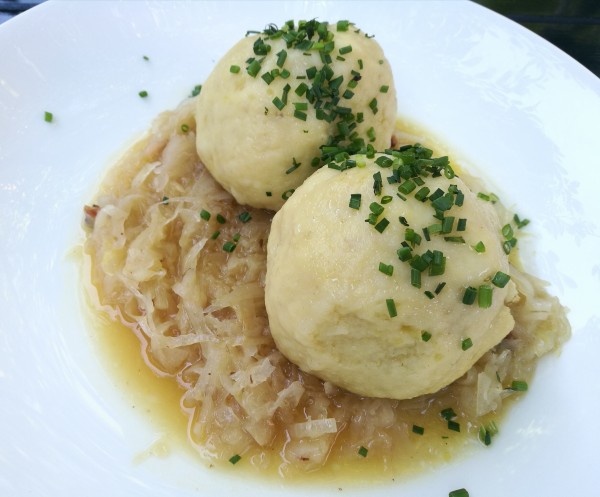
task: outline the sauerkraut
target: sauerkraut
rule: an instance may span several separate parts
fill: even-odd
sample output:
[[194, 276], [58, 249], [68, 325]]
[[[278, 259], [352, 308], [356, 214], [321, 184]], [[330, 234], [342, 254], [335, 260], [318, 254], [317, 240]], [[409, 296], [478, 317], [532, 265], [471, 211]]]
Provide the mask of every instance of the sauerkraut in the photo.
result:
[[[198, 159], [195, 146], [194, 98], [188, 98], [175, 110], [160, 114], [146, 136], [108, 172], [93, 203], [86, 208], [85, 254], [89, 259], [89, 288], [100, 311], [123, 323], [143, 337], [149, 366], [161, 374], [170, 375], [185, 388], [181, 405], [190, 413], [189, 440], [208, 461], [236, 461], [259, 468], [275, 468], [283, 477], [332, 466], [363, 463], [365, 456], [383, 473], [393, 467], [393, 461], [406, 461], [427, 455], [427, 463], [448, 458], [466, 439], [490, 442], [506, 401], [530, 381], [539, 357], [559, 349], [571, 332], [561, 303], [546, 292], [545, 283], [518, 268], [515, 249], [511, 254], [511, 274], [520, 295], [510, 307], [516, 323], [512, 332], [459, 379], [436, 393], [403, 401], [358, 396], [305, 373], [282, 356], [271, 338], [264, 301], [267, 241], [272, 213], [239, 205], [213, 179]], [[512, 215], [496, 202], [501, 218], [510, 223]]]

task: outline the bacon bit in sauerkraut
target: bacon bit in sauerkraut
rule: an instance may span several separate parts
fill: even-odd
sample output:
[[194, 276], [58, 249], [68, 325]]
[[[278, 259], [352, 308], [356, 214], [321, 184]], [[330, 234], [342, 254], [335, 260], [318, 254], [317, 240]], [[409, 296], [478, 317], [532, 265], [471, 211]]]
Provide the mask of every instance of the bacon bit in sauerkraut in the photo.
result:
[[[181, 403], [190, 414], [189, 437], [201, 453], [212, 460], [228, 461], [234, 453], [259, 468], [278, 468], [282, 476], [320, 468], [330, 460], [339, 463], [356, 461], [359, 448], [368, 447], [369, 461], [378, 461], [383, 472], [395, 461], [403, 465], [426, 457], [428, 463], [447, 459], [450, 448], [464, 444], [462, 437], [477, 437], [478, 429], [502, 413], [503, 399], [515, 393], [507, 387], [515, 380], [530, 380], [538, 357], [557, 349], [569, 337], [569, 326], [558, 300], [548, 295], [542, 282], [514, 268], [511, 275], [518, 287], [519, 297], [511, 306], [517, 324], [509, 336], [480, 360], [465, 376], [437, 393], [404, 401], [359, 397], [303, 372], [284, 358], [270, 336], [264, 301], [266, 245], [272, 215], [264, 211], [240, 206], [210, 176], [199, 161], [195, 150], [194, 99], [188, 99], [175, 111], [161, 114], [145, 139], [133, 147], [107, 176], [92, 207], [83, 208], [88, 232], [84, 250], [91, 261], [90, 283], [98, 294], [100, 308], [146, 337], [149, 365], [162, 375], [171, 374], [186, 389]], [[464, 433], [449, 432], [439, 411], [452, 407]], [[427, 435], [415, 444], [410, 430], [414, 424], [425, 427]], [[238, 237], [235, 251], [227, 253], [222, 245]], [[212, 214], [208, 220], [199, 215], [203, 210]], [[217, 213], [227, 220], [222, 224], [216, 221]]]

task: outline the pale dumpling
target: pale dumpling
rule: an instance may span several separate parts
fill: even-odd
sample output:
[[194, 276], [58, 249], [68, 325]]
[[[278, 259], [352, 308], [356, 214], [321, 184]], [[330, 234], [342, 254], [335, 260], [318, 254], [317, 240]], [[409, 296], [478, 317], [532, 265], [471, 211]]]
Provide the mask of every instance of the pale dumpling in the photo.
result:
[[[424, 160], [433, 166], [435, 172], [406, 179], [400, 177], [416, 170], [407, 166], [407, 157], [418, 158], [419, 149], [402, 151], [404, 158], [378, 154], [370, 159], [360, 156], [341, 163], [341, 168], [358, 165], [342, 171], [324, 167], [308, 178], [274, 217], [269, 240], [266, 285], [266, 302], [271, 332], [280, 351], [302, 369], [357, 394], [386, 398], [405, 399], [437, 391], [463, 375], [481, 356], [499, 342], [512, 330], [514, 323], [508, 303], [516, 297], [515, 285], [510, 280], [509, 262], [503, 249], [498, 216], [489, 202], [482, 201], [445, 167], [436, 173], [436, 161]], [[424, 269], [417, 255], [431, 262]]]
[[323, 163], [321, 146], [331, 144], [333, 152], [339, 147], [357, 150], [370, 143], [376, 150], [389, 148], [397, 113], [396, 95], [390, 66], [377, 42], [348, 23], [329, 24], [310, 21], [301, 25], [288, 23], [274, 34], [250, 35], [241, 40], [219, 61], [203, 85], [197, 103], [197, 150], [200, 158], [216, 180], [241, 203], [255, 207], [277, 210], [300, 184]]

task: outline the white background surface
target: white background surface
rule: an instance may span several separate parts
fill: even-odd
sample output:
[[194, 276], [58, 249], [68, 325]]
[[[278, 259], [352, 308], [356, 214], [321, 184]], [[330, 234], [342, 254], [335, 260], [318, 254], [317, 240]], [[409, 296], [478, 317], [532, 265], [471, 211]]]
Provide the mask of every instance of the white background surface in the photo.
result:
[[[81, 240], [81, 206], [90, 200], [107, 166], [145, 129], [158, 112], [175, 106], [207, 75], [216, 60], [248, 30], [292, 19], [350, 20], [378, 39], [394, 69], [400, 113], [432, 131], [489, 181], [490, 188], [532, 221], [529, 259], [536, 274], [552, 282], [552, 290], [569, 309], [574, 334], [561, 356], [544, 359], [528, 394], [510, 413], [492, 447], [469, 458], [405, 481], [376, 487], [310, 488], [312, 495], [443, 496], [455, 488], [467, 487], [472, 497], [594, 495], [600, 487], [598, 464], [600, 391], [598, 371], [600, 315], [596, 301], [600, 292], [600, 224], [598, 220], [600, 81], [583, 67], [535, 35], [476, 5], [463, 2], [262, 2], [219, 3], [101, 2], [46, 2], [0, 27], [0, 402], [0, 496], [84, 495], [92, 496], [305, 495], [308, 489], [279, 482], [243, 479], [205, 469], [192, 459], [178, 454], [134, 465], [132, 459], [158, 436], [140, 414], [133, 412], [98, 358], [81, 310], [78, 263], [68, 254]], [[42, 117], [45, 110], [53, 112], [56, 120], [48, 125]], [[136, 95], [142, 88], [150, 93], [146, 100]]]

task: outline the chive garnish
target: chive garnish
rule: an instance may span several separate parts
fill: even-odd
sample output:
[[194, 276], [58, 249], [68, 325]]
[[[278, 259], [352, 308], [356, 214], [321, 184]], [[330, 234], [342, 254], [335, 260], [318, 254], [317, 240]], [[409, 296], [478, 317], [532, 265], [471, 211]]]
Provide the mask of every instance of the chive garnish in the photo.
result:
[[450, 408], [446, 408], [441, 411], [440, 410], [440, 415], [446, 420], [448, 421], [456, 417], [457, 415], [453, 409], [454, 408], [448, 407]]
[[235, 250], [236, 246], [235, 242], [227, 241], [222, 247], [225, 252], [231, 253]]
[[478, 297], [478, 304], [480, 308], [488, 308], [492, 305], [493, 288], [488, 284], [484, 284], [479, 286]]
[[362, 446], [358, 449], [358, 454], [363, 457], [366, 457], [368, 453], [368, 449], [366, 447]]
[[481, 241], [479, 241], [474, 247], [473, 245], [474, 250], [479, 253], [481, 253], [485, 252], [486, 249], [484, 243]]
[[424, 431], [424, 427], [423, 427], [416, 425], [413, 424], [412, 428], [412, 432], [419, 435], [423, 435], [425, 430]]
[[450, 492], [449, 493], [449, 497], [469, 497], [469, 494], [467, 490], [463, 488], [459, 489], [457, 489]]
[[244, 211], [238, 215], [238, 219], [243, 223], [245, 223], [249, 222], [252, 218], [252, 217], [250, 213], [246, 211]]
[[237, 455], [232, 456], [229, 460], [230, 463], [234, 465], [241, 460], [241, 456], [239, 454], [235, 454]]
[[184, 123], [184, 124], [181, 125], [181, 130], [183, 133], [187, 133], [188, 132], [190, 128], [189, 129], [189, 125], [188, 125]]
[[226, 223], [226, 219], [223, 215], [219, 214], [217, 214], [216, 219], [219, 224], [223, 224]]
[[462, 350], [465, 351], [471, 348], [473, 344], [471, 338], [467, 338], [463, 340], [462, 339], [461, 346]]
[[526, 381], [518, 380], [513, 380], [511, 384], [510, 390], [523, 392], [528, 390], [528, 385]]
[[216, 230], [211, 236], [212, 241], [213, 240], [216, 240], [218, 238], [220, 234], [220, 230]]
[[392, 318], [397, 316], [397, 311], [395, 303], [393, 299], [386, 299], [386, 305], [388, 312], [389, 317], [393, 317]]
[[234, 74], [236, 74], [240, 72], [240, 67], [237, 65], [231, 65], [230, 68], [230, 72]]
[[53, 121], [53, 113], [51, 112], [45, 111], [44, 114], [44, 118], [45, 122], [49, 123]]
[[201, 220], [202, 219], [206, 221], [209, 221], [211, 216], [210, 212], [207, 211], [203, 209], [200, 213]]
[[421, 333], [421, 335], [422, 341], [427, 342], [431, 339], [432, 336], [431, 333], [425, 330], [424, 329]]
[[453, 431], [460, 432], [460, 424], [457, 422], [452, 420], [448, 420], [447, 425], [448, 429]]
[[360, 192], [355, 194], [351, 194], [350, 196], [349, 207], [356, 210], [360, 209], [361, 203], [361, 196]]
[[465, 290], [463, 297], [462, 302], [467, 305], [472, 305], [475, 301], [477, 295], [477, 291], [474, 287], [468, 286]]
[[148, 92], [145, 90], [143, 90], [138, 93], [138, 95], [142, 98], [146, 98], [148, 96]]
[[504, 288], [510, 279], [510, 276], [505, 273], [498, 271], [491, 280], [492, 284], [499, 288]]
[[382, 262], [380, 262], [379, 265], [379, 271], [389, 276], [392, 276], [394, 268], [393, 265], [388, 265]]
[[379, 233], [383, 233], [383, 232], [387, 227], [390, 223], [386, 218], [382, 218], [375, 226], [375, 228]]

